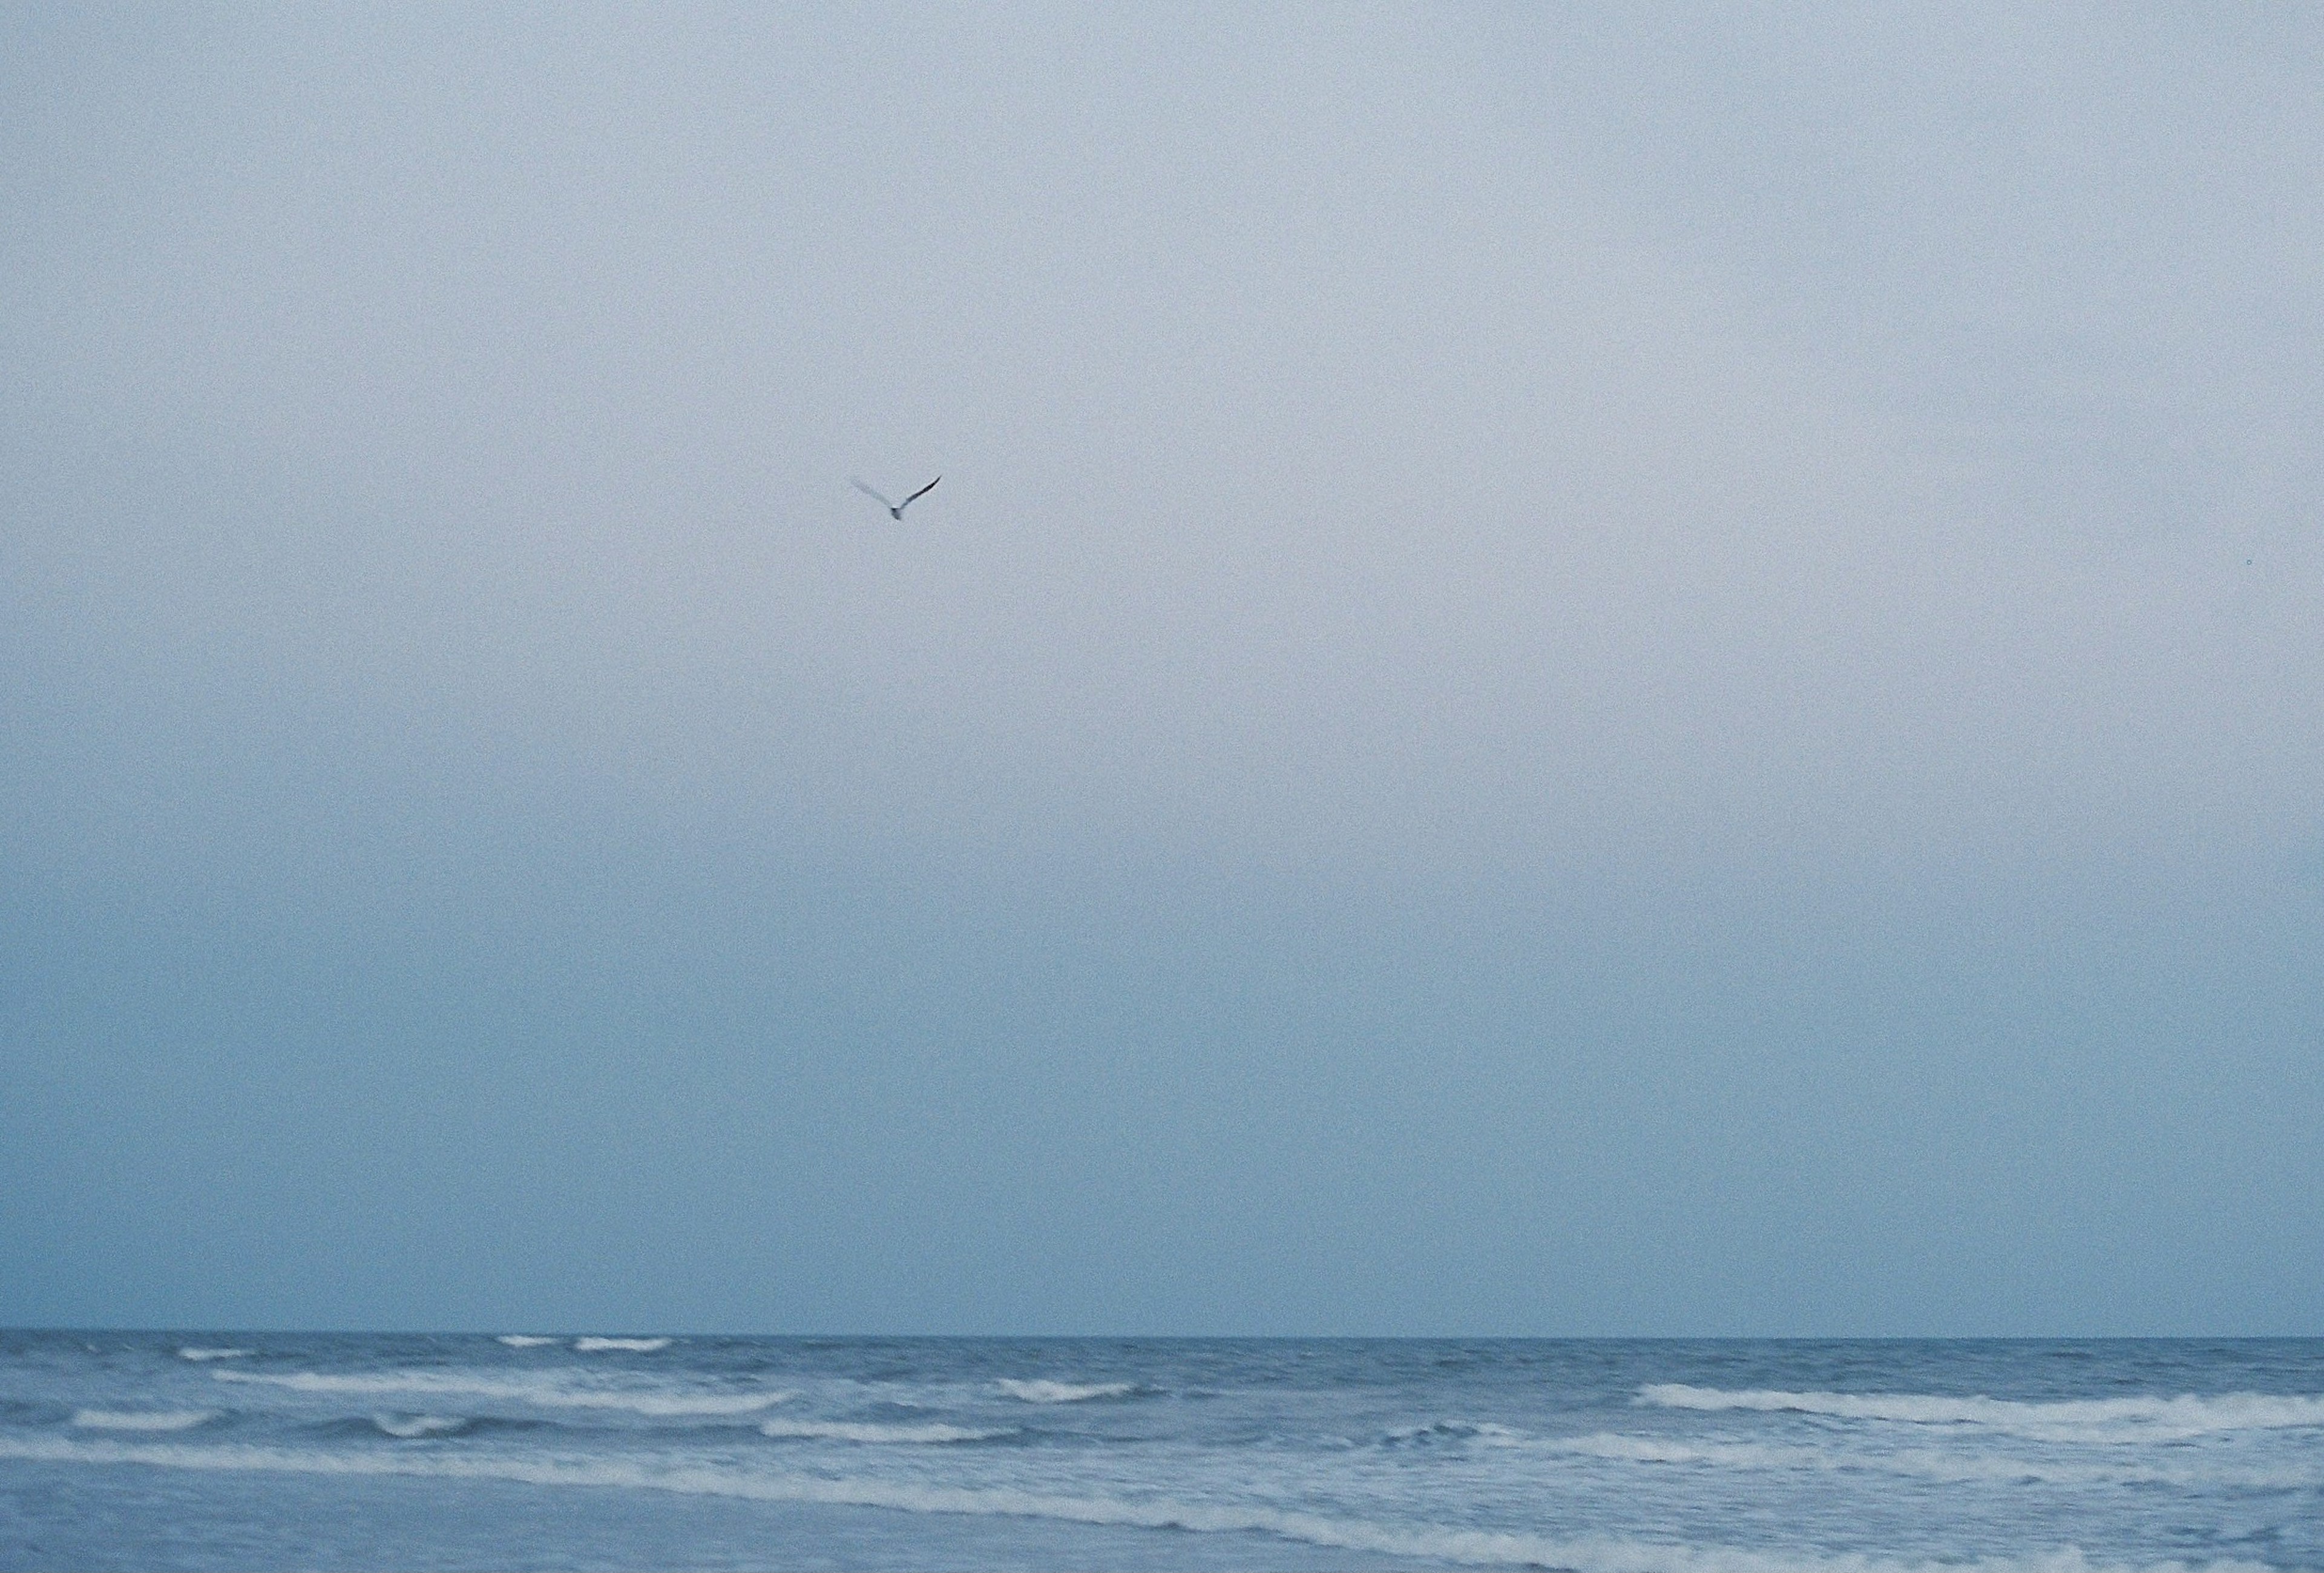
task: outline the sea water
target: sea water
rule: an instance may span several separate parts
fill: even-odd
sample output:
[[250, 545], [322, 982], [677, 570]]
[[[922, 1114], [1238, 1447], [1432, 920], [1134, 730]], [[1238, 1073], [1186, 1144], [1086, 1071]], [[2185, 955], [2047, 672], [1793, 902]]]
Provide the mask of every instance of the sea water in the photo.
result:
[[2324, 1341], [1676, 1341], [767, 1338], [525, 1331], [499, 1336], [0, 1333], [0, 1567], [14, 1568], [1249, 1568], [1529, 1567], [1597, 1570], [2193, 1568], [2324, 1568]]

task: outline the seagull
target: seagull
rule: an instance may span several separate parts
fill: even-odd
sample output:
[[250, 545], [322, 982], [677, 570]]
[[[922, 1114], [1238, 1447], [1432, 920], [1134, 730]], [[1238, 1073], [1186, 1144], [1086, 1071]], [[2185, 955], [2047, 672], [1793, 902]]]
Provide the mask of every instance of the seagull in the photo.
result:
[[858, 477], [851, 477], [851, 483], [854, 488], [873, 498], [888, 508], [892, 519], [900, 521], [906, 509], [911, 503], [933, 489], [941, 479], [941, 475], [918, 490], [911, 493], [900, 503], [892, 502]]

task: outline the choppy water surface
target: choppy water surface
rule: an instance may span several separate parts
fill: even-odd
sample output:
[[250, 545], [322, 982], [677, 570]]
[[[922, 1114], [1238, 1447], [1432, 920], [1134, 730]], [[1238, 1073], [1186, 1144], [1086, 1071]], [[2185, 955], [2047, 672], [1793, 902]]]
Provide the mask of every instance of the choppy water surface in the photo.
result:
[[1240, 1568], [1530, 1567], [1600, 1570], [1935, 1568], [2324, 1568], [2324, 1341], [1950, 1342], [760, 1339], [524, 1332], [484, 1337], [0, 1333], [0, 1568]]

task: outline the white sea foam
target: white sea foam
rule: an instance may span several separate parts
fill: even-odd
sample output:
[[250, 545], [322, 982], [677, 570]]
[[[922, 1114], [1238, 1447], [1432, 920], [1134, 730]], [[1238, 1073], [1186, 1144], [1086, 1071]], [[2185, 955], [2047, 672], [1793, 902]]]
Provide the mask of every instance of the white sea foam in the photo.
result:
[[523, 1349], [555, 1345], [561, 1342], [560, 1338], [546, 1336], [510, 1334], [498, 1336], [497, 1341], [512, 1348]]
[[1686, 1465], [1706, 1464], [1750, 1468], [1819, 1467], [1831, 1455], [1820, 1449], [1743, 1443], [1702, 1443], [1612, 1433], [1599, 1433], [1587, 1436], [1543, 1439], [1534, 1444], [1545, 1451], [1629, 1463]]
[[2145, 1465], [2128, 1462], [2081, 1463], [1990, 1454], [1965, 1455], [1919, 1449], [1851, 1460], [1843, 1456], [1833, 1467], [1853, 1461], [1867, 1467], [1941, 1482], [2061, 1485], [2077, 1486], [2124, 1486], [2161, 1485], [2190, 1490], [2293, 1491], [2324, 1489], [2324, 1468], [2273, 1468], [2244, 1465]]
[[[1156, 1497], [1071, 1496], [1011, 1489], [926, 1486], [891, 1481], [758, 1474], [704, 1465], [657, 1466], [636, 1460], [524, 1459], [437, 1453], [326, 1453], [254, 1446], [86, 1442], [0, 1436], [0, 1458], [235, 1471], [504, 1480], [547, 1485], [647, 1489], [747, 1499], [885, 1508], [913, 1513], [1023, 1517], [1094, 1525], [1270, 1535], [1332, 1549], [1486, 1566], [1528, 1566], [1597, 1573], [2108, 1573], [2120, 1565], [2093, 1563], [2076, 1548], [2065, 1547], [2024, 1559], [1944, 1563], [1754, 1551], [1728, 1547], [1646, 1542], [1610, 1537], [1562, 1537], [1431, 1525], [1396, 1526], [1262, 1505], [1194, 1504]], [[2268, 1573], [2263, 1563], [2144, 1564], [2140, 1573]]]
[[400, 1439], [420, 1439], [433, 1436], [455, 1434], [466, 1429], [470, 1423], [468, 1417], [424, 1414], [405, 1414], [382, 1413], [372, 1416], [374, 1425], [385, 1435]]
[[578, 1352], [625, 1352], [646, 1353], [657, 1352], [669, 1346], [673, 1340], [668, 1337], [582, 1337], [575, 1339], [572, 1346]]
[[84, 1429], [143, 1432], [173, 1432], [195, 1428], [216, 1417], [217, 1411], [203, 1410], [134, 1411], [80, 1409], [72, 1417], [71, 1424]]
[[2324, 1488], [2324, 1467], [2275, 1468], [2235, 1465], [2164, 1465], [2022, 1457], [1997, 1452], [1909, 1448], [1888, 1451], [1703, 1440], [1692, 1441], [1603, 1432], [1585, 1436], [1528, 1440], [1524, 1444], [1547, 1452], [1631, 1463], [1751, 1470], [1797, 1470], [1830, 1474], [1879, 1473], [1941, 1482], [2090, 1485], [2165, 1485], [2194, 1489], [2298, 1490]]
[[1135, 1384], [1127, 1383], [1077, 1384], [1042, 1379], [1023, 1380], [1001, 1378], [993, 1384], [1006, 1395], [1028, 1402], [1052, 1404], [1074, 1402], [1126, 1396], [1135, 1391]]
[[252, 1352], [247, 1349], [234, 1347], [184, 1346], [176, 1351], [180, 1357], [191, 1362], [204, 1362], [247, 1357]]
[[2001, 1400], [1985, 1396], [1710, 1389], [1679, 1384], [1651, 1384], [1639, 1389], [1638, 1402], [1657, 1407], [1704, 1411], [1733, 1410], [1790, 1412], [1917, 1424], [1971, 1424], [2054, 1439], [2145, 1441], [2225, 1431], [2324, 1426], [2324, 1396], [2238, 1393], [2211, 1396], [2184, 1395], [2043, 1402]]
[[546, 1372], [531, 1378], [470, 1375], [456, 1373], [421, 1371], [366, 1374], [218, 1372], [211, 1373], [219, 1381], [278, 1386], [300, 1392], [376, 1396], [404, 1393], [480, 1397], [516, 1402], [537, 1407], [623, 1411], [650, 1418], [725, 1417], [752, 1414], [788, 1401], [796, 1394], [788, 1391], [715, 1393], [668, 1390], [611, 1388], [583, 1385]]
[[1012, 1429], [979, 1430], [938, 1423], [899, 1425], [865, 1422], [768, 1420], [759, 1427], [762, 1434], [775, 1439], [825, 1439], [872, 1444], [940, 1444], [980, 1441], [1013, 1434]]

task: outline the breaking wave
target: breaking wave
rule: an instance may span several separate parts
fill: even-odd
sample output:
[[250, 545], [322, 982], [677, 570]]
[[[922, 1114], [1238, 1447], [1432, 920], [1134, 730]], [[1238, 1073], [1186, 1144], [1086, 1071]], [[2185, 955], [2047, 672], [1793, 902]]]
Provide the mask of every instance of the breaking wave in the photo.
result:
[[2081, 1486], [2164, 1485], [2187, 1488], [2226, 1486], [2247, 1490], [2275, 1491], [2324, 1488], [2324, 1468], [2290, 1469], [2227, 1466], [2184, 1466], [2031, 1458], [1998, 1453], [1951, 1452], [1923, 1448], [1877, 1451], [1747, 1442], [1691, 1441], [1602, 1432], [1586, 1436], [1528, 1440], [1523, 1444], [1546, 1452], [1626, 1463], [1752, 1470], [1791, 1470], [1833, 1474], [1877, 1473], [1945, 1483], [2045, 1484]]
[[1916, 1424], [1972, 1424], [2052, 1439], [2107, 1440], [2109, 1429], [2122, 1440], [2144, 1441], [2225, 1431], [2324, 1426], [2324, 1396], [2244, 1393], [2037, 1402], [1969, 1396], [1711, 1389], [1680, 1384], [1651, 1384], [1639, 1389], [1637, 1402], [1663, 1408], [1704, 1411], [1733, 1410], [1800, 1413]]
[[1013, 1429], [971, 1429], [939, 1423], [912, 1424], [884, 1424], [867, 1422], [769, 1420], [760, 1425], [761, 1433], [773, 1439], [825, 1439], [874, 1444], [941, 1444], [982, 1441], [1017, 1434]]
[[172, 1432], [192, 1429], [214, 1419], [218, 1411], [208, 1410], [134, 1411], [81, 1409], [73, 1413], [71, 1424], [84, 1429], [142, 1432]]
[[997, 1381], [994, 1387], [1006, 1395], [1027, 1402], [1054, 1404], [1125, 1397], [1138, 1391], [1136, 1384], [1129, 1383], [1078, 1384], [1042, 1379], [1023, 1380], [1004, 1378]]
[[559, 1344], [562, 1340], [555, 1337], [510, 1334], [497, 1336], [497, 1341], [510, 1347], [519, 1349], [531, 1348]]
[[518, 1402], [538, 1407], [622, 1411], [650, 1418], [727, 1417], [752, 1414], [791, 1400], [796, 1394], [788, 1391], [735, 1393], [695, 1393], [589, 1387], [545, 1380], [512, 1380], [428, 1372], [353, 1374], [309, 1373], [258, 1373], [221, 1370], [211, 1374], [217, 1380], [242, 1383], [268, 1384], [306, 1393], [382, 1395], [402, 1393], [472, 1396]]
[[625, 1352], [646, 1353], [658, 1352], [669, 1346], [674, 1339], [668, 1337], [581, 1337], [573, 1341], [572, 1347], [578, 1352]]
[[[910, 1513], [1018, 1517], [1105, 1526], [1267, 1535], [1334, 1550], [1476, 1565], [1568, 1569], [1574, 1573], [2101, 1573], [2118, 1565], [2091, 1563], [2077, 1548], [2064, 1547], [2025, 1559], [1942, 1563], [1765, 1553], [1728, 1547], [1647, 1542], [1609, 1537], [1561, 1537], [1423, 1524], [1401, 1527], [1263, 1505], [1204, 1505], [1151, 1497], [1074, 1496], [1011, 1489], [924, 1486], [890, 1481], [755, 1474], [709, 1466], [652, 1466], [632, 1461], [522, 1460], [434, 1453], [312, 1453], [255, 1446], [92, 1442], [0, 1437], [0, 1457], [47, 1462], [125, 1463], [185, 1469], [503, 1480], [537, 1485], [645, 1489], [754, 1500], [883, 1508]], [[2267, 1573], [2263, 1563], [2218, 1562], [2199, 1565], [2203, 1573]], [[2188, 1563], [2145, 1564], [2144, 1573], [2195, 1573]]]
[[383, 1413], [372, 1416], [374, 1427], [389, 1437], [407, 1439], [456, 1434], [466, 1430], [471, 1422], [468, 1417], [424, 1414], [400, 1414]]
[[192, 1362], [204, 1362], [247, 1357], [252, 1352], [247, 1349], [234, 1347], [182, 1346], [177, 1350], [179, 1357]]

